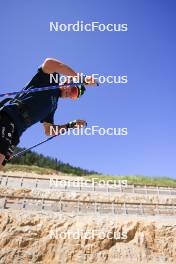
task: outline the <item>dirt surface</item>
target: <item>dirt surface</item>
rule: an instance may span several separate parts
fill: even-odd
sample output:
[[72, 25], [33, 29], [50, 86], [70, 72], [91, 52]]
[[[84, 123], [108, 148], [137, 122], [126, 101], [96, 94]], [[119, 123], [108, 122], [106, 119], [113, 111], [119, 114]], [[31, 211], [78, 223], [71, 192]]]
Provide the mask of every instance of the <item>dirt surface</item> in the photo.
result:
[[11, 263], [16, 264], [34, 263], [47, 264], [73, 264], [86, 263], [105, 264], [109, 263], [114, 264], [119, 263], [128, 264], [145, 263], [150, 264], [159, 263], [176, 263], [176, 224], [171, 220], [156, 219], [128, 218], [121, 217], [108, 219], [104, 217], [86, 216], [77, 217], [75, 216], [67, 216], [44, 212], [40, 213], [17, 211], [0, 211], [0, 263], [7, 264]]

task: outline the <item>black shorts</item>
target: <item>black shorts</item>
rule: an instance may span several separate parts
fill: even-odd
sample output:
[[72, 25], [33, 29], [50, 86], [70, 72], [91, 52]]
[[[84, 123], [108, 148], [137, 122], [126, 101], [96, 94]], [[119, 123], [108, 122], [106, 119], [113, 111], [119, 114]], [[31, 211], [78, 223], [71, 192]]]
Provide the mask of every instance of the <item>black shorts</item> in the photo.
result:
[[7, 160], [11, 157], [15, 148], [18, 144], [19, 143], [19, 139], [18, 134], [16, 130], [15, 125], [8, 115], [8, 114], [4, 113], [6, 112], [0, 111], [0, 153], [4, 155]]

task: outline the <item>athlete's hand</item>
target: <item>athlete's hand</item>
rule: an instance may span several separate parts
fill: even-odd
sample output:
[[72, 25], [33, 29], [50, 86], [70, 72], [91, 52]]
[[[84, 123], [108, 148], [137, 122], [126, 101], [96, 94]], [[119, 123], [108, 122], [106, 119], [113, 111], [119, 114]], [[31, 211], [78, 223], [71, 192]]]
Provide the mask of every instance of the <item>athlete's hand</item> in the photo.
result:
[[87, 126], [87, 122], [84, 120], [75, 120], [69, 123], [71, 129], [72, 128], [79, 128], [77, 129], [82, 128]]
[[83, 75], [78, 73], [77, 76], [78, 79], [78, 83], [83, 83], [83, 85], [97, 85], [98, 86], [99, 85], [97, 81], [94, 79], [92, 75]]
[[84, 84], [87, 85], [98, 85], [98, 82], [91, 76], [90, 76], [86, 75], [88, 76], [84, 76]]

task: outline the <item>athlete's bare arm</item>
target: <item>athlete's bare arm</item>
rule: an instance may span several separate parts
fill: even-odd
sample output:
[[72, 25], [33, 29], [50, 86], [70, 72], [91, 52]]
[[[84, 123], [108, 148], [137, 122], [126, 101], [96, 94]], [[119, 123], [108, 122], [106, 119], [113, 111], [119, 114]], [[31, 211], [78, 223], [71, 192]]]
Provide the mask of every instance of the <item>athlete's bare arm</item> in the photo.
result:
[[[57, 133], [60, 134], [66, 130], [67, 132], [67, 124], [61, 125], [56, 125], [49, 123], [44, 122], [43, 124], [46, 137], [47, 136], [51, 136], [55, 135], [54, 132], [55, 131], [59, 132]], [[50, 128], [52, 127], [53, 129]]]
[[[50, 123], [44, 122], [43, 124], [46, 136], [51, 136], [56, 135], [57, 132], [58, 135], [63, 133], [68, 130], [68, 124], [59, 125], [55, 125]], [[87, 124], [85, 120], [82, 120], [78, 119], [80, 120], [76, 120], [70, 123], [72, 123], [72, 128], [82, 128], [87, 126]], [[51, 129], [52, 128], [54, 129]]]
[[[52, 73], [56, 72], [67, 76], [77, 76], [77, 74], [72, 68], [60, 61], [52, 58], [46, 58], [42, 65], [42, 69], [44, 72], [49, 74]], [[45, 133], [47, 136], [51, 136], [54, 135], [50, 132], [53, 131], [58, 131], [58, 134], [61, 134], [64, 129], [68, 129], [67, 124], [63, 125], [56, 125], [44, 122], [43, 124]], [[79, 128], [83, 126], [85, 123], [85, 121], [83, 120], [77, 120], [75, 126], [75, 127]], [[51, 125], [53, 128], [53, 130], [50, 129]]]
[[52, 73], [56, 72], [67, 76], [76, 76], [77, 74], [74, 70], [67, 65], [60, 61], [52, 58], [47, 58], [42, 65], [42, 69], [44, 72], [49, 74]]
[[[56, 72], [67, 76], [76, 76], [77, 74], [72, 68], [60, 61], [52, 58], [48, 58], [43, 62], [42, 67], [43, 72], [48, 73], [48, 74]], [[47, 123], [43, 123], [44, 128], [46, 136], [51, 136], [50, 131], [50, 126], [52, 125], [55, 130], [55, 125]], [[66, 128], [66, 126], [62, 125], [64, 126], [59, 126], [61, 130], [61, 128]]]

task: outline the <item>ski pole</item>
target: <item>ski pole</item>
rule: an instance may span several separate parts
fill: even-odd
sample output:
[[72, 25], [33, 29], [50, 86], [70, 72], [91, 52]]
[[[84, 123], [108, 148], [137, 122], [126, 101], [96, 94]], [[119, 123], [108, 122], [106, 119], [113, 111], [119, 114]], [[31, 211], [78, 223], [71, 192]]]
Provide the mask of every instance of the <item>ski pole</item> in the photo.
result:
[[21, 91], [16, 92], [18, 91], [13, 92], [5, 93], [0, 94], [0, 97], [9, 96], [20, 94], [29, 93], [44, 91], [48, 90], [52, 90], [57, 89], [61, 87], [72, 87], [80, 85], [91, 86], [97, 85], [98, 87], [98, 83], [93, 84], [92, 82], [92, 84], [80, 83], [71, 83], [69, 84], [63, 84], [52, 86], [40, 87], [36, 87], [34, 88]]
[[59, 135], [55, 135], [53, 136], [52, 136], [43, 141], [42, 141], [39, 143], [30, 147], [30, 148], [24, 150], [17, 153], [12, 156], [11, 156], [10, 160], [14, 158], [22, 156], [24, 154], [30, 150], [40, 145], [42, 145], [42, 144], [47, 142], [57, 136]]
[[[14, 158], [19, 157], [26, 153], [28, 151], [36, 147], [45, 143], [49, 141], [57, 136], [61, 135], [60, 134], [56, 134], [56, 135], [50, 137], [32, 146], [27, 149], [21, 151], [11, 156], [9, 160], [13, 159]], [[87, 122], [86, 125], [84, 126], [87, 126]]]

